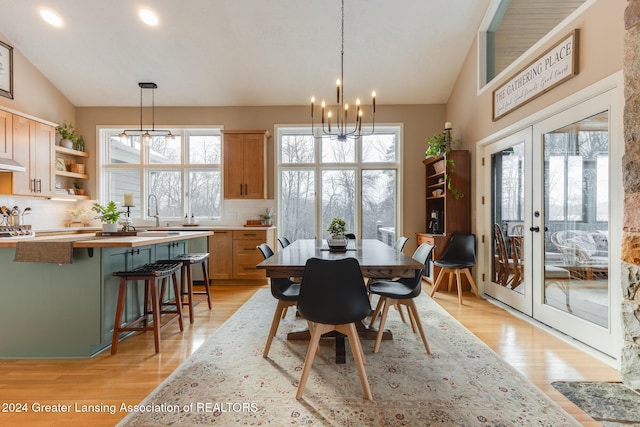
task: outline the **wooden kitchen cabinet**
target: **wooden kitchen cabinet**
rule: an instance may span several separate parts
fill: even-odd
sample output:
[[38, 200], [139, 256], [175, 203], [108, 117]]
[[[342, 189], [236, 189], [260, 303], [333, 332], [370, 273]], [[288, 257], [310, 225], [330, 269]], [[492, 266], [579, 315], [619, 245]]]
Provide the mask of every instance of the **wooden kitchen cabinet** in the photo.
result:
[[54, 162], [53, 148], [55, 139], [55, 127], [19, 116], [13, 115], [13, 159], [27, 168], [25, 172], [13, 172], [12, 176], [13, 182], [13, 194], [37, 196], [51, 196], [54, 192], [53, 166]]
[[262, 130], [256, 131], [222, 131], [224, 155], [224, 199], [266, 199], [266, 131]]
[[13, 159], [12, 124], [13, 114], [5, 111], [0, 110], [0, 157], [9, 159]]
[[265, 242], [275, 249], [275, 228], [261, 229], [254, 229], [248, 228], [236, 230], [213, 230], [214, 234], [209, 237], [209, 250], [210, 254], [209, 273], [210, 279], [214, 281], [226, 281], [231, 284], [243, 281], [260, 281], [266, 284], [266, 275], [264, 270], [258, 270], [254, 267], [264, 259], [261, 253], [256, 247], [260, 244]]
[[209, 250], [210, 254], [209, 261], [209, 278], [212, 280], [223, 280], [232, 279], [233, 275], [233, 256], [232, 252], [233, 246], [233, 230], [214, 230], [214, 234], [209, 237]]

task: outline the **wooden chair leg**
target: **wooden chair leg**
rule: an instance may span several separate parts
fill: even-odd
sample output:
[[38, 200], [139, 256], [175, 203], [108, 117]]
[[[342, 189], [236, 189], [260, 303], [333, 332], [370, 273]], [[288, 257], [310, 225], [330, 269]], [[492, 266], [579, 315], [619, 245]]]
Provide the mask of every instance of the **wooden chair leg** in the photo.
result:
[[465, 268], [463, 271], [469, 282], [471, 286], [473, 291], [478, 298], [480, 297], [478, 289], [474, 280], [468, 268]]
[[429, 346], [418, 312], [417, 308], [413, 299], [403, 300], [402, 303], [406, 305], [408, 310], [412, 315], [418, 329], [426, 350], [427, 354], [431, 354], [430, 346]]
[[384, 304], [385, 298], [385, 297], [380, 296], [377, 304], [373, 314], [371, 315], [371, 319], [369, 325], [370, 329], [372, 327]]
[[461, 305], [463, 304], [462, 299], [462, 287], [461, 280], [460, 269], [456, 269], [455, 271], [456, 279], [458, 294], [459, 304]]
[[288, 307], [293, 304], [293, 302], [278, 300], [277, 306], [275, 310], [271, 326], [268, 335], [264, 350], [263, 351], [263, 358], [267, 358], [270, 348], [273, 339], [277, 331], [281, 317], [283, 316], [283, 313], [286, 313]]
[[180, 331], [184, 330], [183, 322], [182, 303], [181, 298], [177, 297], [179, 296], [180, 288], [179, 283], [176, 272], [171, 274], [173, 284], [174, 294], [176, 297], [174, 300], [176, 304], [176, 309], [179, 325]]
[[440, 287], [442, 280], [443, 282], [444, 277], [447, 273], [447, 269], [443, 267], [440, 271], [431, 291], [430, 296], [433, 297], [435, 293], [438, 289]]
[[116, 354], [119, 340], [119, 333], [118, 331], [121, 324], [122, 317], [122, 313], [124, 309], [125, 296], [126, 292], [126, 279], [121, 276], [120, 281], [118, 295], [116, 311], [115, 315], [113, 336], [112, 339], [111, 354], [114, 355]]
[[378, 353], [382, 340], [382, 336], [384, 332], [384, 328], [388, 314], [389, 306], [396, 301], [385, 297], [384, 306], [381, 318], [379, 327], [374, 347], [374, 353]]
[[357, 368], [364, 394], [365, 399], [370, 401], [373, 400], [371, 391], [364, 365], [364, 355], [359, 337], [354, 322], [347, 325], [340, 325], [336, 327], [336, 330], [345, 334], [348, 338], [354, 359], [355, 364]]
[[157, 280], [147, 280], [145, 286], [149, 287], [149, 291], [151, 295], [153, 325], [155, 352], [159, 354], [161, 347], [160, 324], [161, 321], [160, 306], [159, 296], [158, 293]]
[[312, 333], [303, 368], [296, 395], [296, 399], [300, 399], [304, 391], [306, 384], [317, 349], [320, 339], [323, 334], [335, 329], [334, 325], [315, 324]]
[[205, 288], [205, 292], [208, 304], [209, 311], [210, 309], [211, 311], [212, 307], [210, 288], [208, 273], [207, 263], [203, 261], [201, 264], [202, 266], [204, 284]]

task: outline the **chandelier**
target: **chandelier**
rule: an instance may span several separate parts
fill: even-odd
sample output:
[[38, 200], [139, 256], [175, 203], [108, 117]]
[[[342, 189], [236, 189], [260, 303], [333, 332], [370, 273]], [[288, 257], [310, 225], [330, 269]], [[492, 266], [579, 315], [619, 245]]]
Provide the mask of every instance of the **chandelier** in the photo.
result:
[[[363, 111], [359, 98], [356, 99], [355, 110], [350, 117], [349, 104], [344, 103], [344, 0], [342, 0], [341, 19], [341, 72], [340, 77], [336, 82], [336, 88], [337, 100], [335, 108], [328, 107], [323, 99], [321, 103], [321, 127], [323, 136], [343, 141], [349, 138], [357, 139], [364, 135], [369, 135], [374, 133], [375, 126], [376, 96], [376, 92], [372, 91], [372, 123], [370, 132], [362, 134]], [[315, 97], [311, 97], [311, 119], [312, 129], [314, 129], [314, 109]]]
[[[154, 135], [163, 135], [170, 139], [174, 139], [174, 135], [168, 130], [155, 129], [155, 115], [154, 92], [157, 87], [157, 84], [150, 82], [139, 82], [138, 84], [140, 88], [140, 129], [127, 129], [118, 135], [122, 142], [128, 140], [128, 136], [127, 132], [139, 132], [140, 134], [142, 144], [149, 145], [151, 141], [151, 137]], [[143, 89], [151, 89], [152, 93], [152, 125], [151, 129], [143, 129]]]

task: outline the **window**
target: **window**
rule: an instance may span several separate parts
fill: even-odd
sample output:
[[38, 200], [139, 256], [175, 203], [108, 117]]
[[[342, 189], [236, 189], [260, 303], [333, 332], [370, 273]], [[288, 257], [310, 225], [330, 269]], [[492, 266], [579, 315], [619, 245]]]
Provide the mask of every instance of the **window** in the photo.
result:
[[329, 237], [326, 228], [334, 217], [343, 218], [347, 224], [347, 230], [360, 238], [374, 238], [393, 244], [398, 226], [400, 160], [400, 126], [376, 127], [376, 133], [356, 140], [339, 141], [324, 137], [313, 138], [310, 128], [298, 128], [284, 127], [278, 129], [277, 171], [279, 202], [279, 233], [292, 239], [306, 238]]
[[[140, 136], [132, 133], [127, 140], [121, 140], [118, 129], [100, 129], [101, 163], [101, 193], [103, 201], [123, 201], [125, 193], [133, 193], [135, 206], [131, 210], [133, 219], [148, 219], [147, 213], [149, 196], [154, 194], [157, 199], [159, 216], [163, 219], [179, 219], [187, 215], [203, 219], [219, 219], [221, 214], [221, 147], [220, 129], [171, 129], [176, 138], [171, 139], [161, 136], [153, 136], [149, 146], [140, 145]], [[151, 208], [155, 209], [153, 202]]]
[[555, 29], [562, 22], [584, 4], [588, 0], [556, 0], [552, 1], [544, 0], [494, 0], [491, 8], [481, 27], [481, 37], [479, 37], [484, 65], [480, 70], [482, 74], [480, 81], [483, 86], [503, 71], [540, 40]]

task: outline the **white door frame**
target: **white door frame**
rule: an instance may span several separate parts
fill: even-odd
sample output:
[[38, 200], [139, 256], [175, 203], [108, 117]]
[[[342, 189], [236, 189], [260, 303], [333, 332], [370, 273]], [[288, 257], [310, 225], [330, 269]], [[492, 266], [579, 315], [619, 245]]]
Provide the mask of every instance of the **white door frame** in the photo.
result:
[[[478, 257], [477, 282], [482, 292], [488, 286], [486, 282], [491, 280], [491, 266], [490, 261], [492, 254], [491, 223], [491, 213], [488, 204], [491, 186], [485, 175], [490, 175], [489, 159], [483, 157], [486, 146], [512, 135], [593, 98], [610, 91], [609, 119], [610, 123], [610, 165], [621, 165], [624, 152], [623, 123], [624, 94], [623, 73], [620, 71], [598, 82], [503, 129], [481, 140], [476, 143], [477, 152], [475, 169], [476, 181], [481, 185], [476, 189], [478, 196], [475, 201], [475, 209], [478, 214], [474, 225], [478, 235], [483, 236], [478, 246]], [[611, 284], [610, 289], [611, 318], [608, 332], [611, 336], [610, 351], [603, 351], [618, 360], [622, 346], [620, 316], [621, 288], [615, 284], [620, 282], [621, 266], [621, 251], [624, 192], [622, 186], [622, 167], [610, 167], [610, 228], [609, 232], [611, 268], [609, 274]]]

